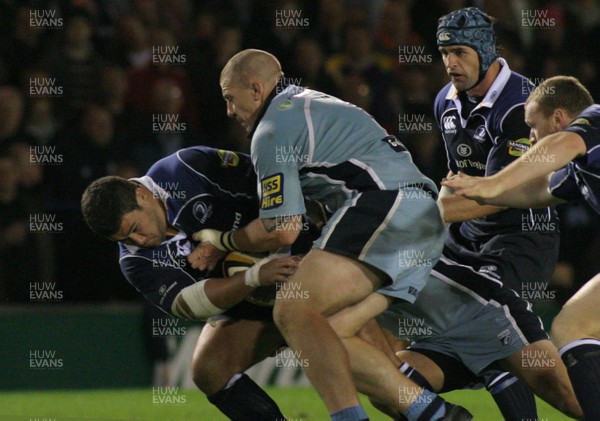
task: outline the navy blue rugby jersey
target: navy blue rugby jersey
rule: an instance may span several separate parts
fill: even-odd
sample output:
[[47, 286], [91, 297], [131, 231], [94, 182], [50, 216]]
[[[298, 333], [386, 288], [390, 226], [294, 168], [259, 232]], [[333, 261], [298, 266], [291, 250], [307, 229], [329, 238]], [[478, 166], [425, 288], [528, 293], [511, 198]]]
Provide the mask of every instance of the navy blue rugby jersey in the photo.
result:
[[[486, 95], [477, 105], [468, 103], [469, 99], [464, 93], [460, 94], [450, 82], [438, 94], [435, 101], [434, 114], [444, 140], [448, 161], [448, 168], [455, 173], [461, 171], [472, 176], [487, 176], [495, 174], [532, 147], [529, 137], [530, 128], [524, 123], [524, 103], [533, 87], [527, 78], [510, 70], [505, 60], [499, 58], [502, 68]], [[556, 213], [552, 208], [532, 209], [515, 209], [511, 208], [488, 216], [460, 223], [450, 229], [450, 236], [458, 232], [465, 239], [476, 242], [484, 242], [499, 234], [514, 234], [522, 231], [523, 224], [538, 221], [543, 221], [552, 226], [558, 227]], [[466, 115], [465, 107], [472, 107], [470, 114]]]
[[191, 234], [206, 227], [223, 231], [239, 228], [258, 217], [257, 183], [250, 157], [242, 154], [199, 146], [183, 149], [155, 163], [144, 177], [133, 179], [151, 190], [166, 205], [168, 222], [180, 232], [174, 236], [168, 236], [160, 246], [153, 248], [141, 248], [119, 242], [121, 271], [129, 282], [151, 302], [170, 315], [173, 300], [182, 289], [208, 276], [206, 272], [191, 268], [186, 258], [197, 245], [191, 238]]
[[600, 105], [594, 104], [584, 110], [565, 130], [580, 135], [584, 141], [587, 149], [586, 155], [575, 159], [552, 175], [550, 183], [550, 190], [553, 195], [565, 200], [574, 200], [580, 198], [584, 198], [595, 211], [600, 214]]

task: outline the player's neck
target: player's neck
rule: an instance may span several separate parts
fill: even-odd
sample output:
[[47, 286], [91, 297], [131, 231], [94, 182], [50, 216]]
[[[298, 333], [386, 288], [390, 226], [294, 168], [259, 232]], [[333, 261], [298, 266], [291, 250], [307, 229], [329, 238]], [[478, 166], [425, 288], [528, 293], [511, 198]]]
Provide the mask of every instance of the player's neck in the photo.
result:
[[473, 97], [484, 97], [487, 92], [500, 72], [501, 66], [499, 62], [495, 61], [490, 67], [482, 81], [474, 87], [466, 92], [468, 96]]

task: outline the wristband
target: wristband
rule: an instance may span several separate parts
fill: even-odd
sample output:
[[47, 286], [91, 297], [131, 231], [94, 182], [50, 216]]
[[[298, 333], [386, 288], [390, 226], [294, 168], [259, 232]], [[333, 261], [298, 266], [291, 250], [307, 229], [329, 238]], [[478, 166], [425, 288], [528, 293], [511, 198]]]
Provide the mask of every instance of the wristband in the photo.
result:
[[254, 265], [247, 269], [244, 275], [244, 281], [247, 286], [255, 288], [261, 286], [259, 275], [260, 268], [265, 264], [277, 257], [281, 257], [281, 255], [271, 255], [260, 260], [254, 264]]
[[196, 241], [201, 242], [208, 242], [212, 245], [218, 249], [222, 251], [239, 251], [233, 239], [233, 231], [226, 231], [224, 232], [212, 229], [204, 229], [193, 234], [192, 238]]

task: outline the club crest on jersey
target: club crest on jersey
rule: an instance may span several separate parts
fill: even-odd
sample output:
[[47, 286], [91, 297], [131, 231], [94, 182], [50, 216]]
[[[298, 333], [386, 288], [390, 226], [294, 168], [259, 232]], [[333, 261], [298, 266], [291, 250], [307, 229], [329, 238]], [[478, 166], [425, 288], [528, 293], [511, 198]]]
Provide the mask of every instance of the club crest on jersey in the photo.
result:
[[509, 155], [517, 157], [521, 156], [531, 148], [532, 144], [531, 140], [527, 138], [523, 138], [516, 140], [508, 140], [508, 151]]
[[509, 330], [505, 330], [503, 331], [497, 335], [498, 338], [504, 346], [506, 346], [510, 345], [511, 341], [511, 333]]
[[292, 108], [293, 106], [293, 102], [290, 100], [285, 100], [279, 104], [277, 108], [280, 110], [288, 110]]
[[487, 134], [486, 129], [484, 125], [482, 125], [477, 128], [473, 137], [475, 137], [473, 138], [479, 142], [482, 142], [486, 140], [487, 136], [485, 135]]
[[221, 167], [237, 167], [239, 164], [239, 157], [235, 152], [224, 150], [218, 150], [217, 153], [221, 161]]
[[261, 179], [261, 193], [262, 191], [261, 209], [266, 210], [275, 208], [281, 206], [283, 203], [283, 173], [277, 173], [277, 174]]
[[192, 212], [195, 218], [202, 224], [206, 223], [207, 219], [211, 217], [213, 213], [213, 204], [207, 204], [202, 201], [198, 201], [193, 205]]

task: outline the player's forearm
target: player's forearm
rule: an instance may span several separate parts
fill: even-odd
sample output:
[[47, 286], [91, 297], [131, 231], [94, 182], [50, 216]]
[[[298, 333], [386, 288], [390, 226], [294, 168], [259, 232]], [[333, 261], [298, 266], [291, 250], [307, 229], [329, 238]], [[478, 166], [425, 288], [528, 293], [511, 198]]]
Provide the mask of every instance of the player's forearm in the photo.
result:
[[545, 137], [519, 158], [498, 173], [490, 177], [496, 185], [498, 196], [504, 195], [522, 184], [528, 183], [553, 172], [563, 167], [577, 157], [585, 155], [586, 151], [586, 147], [582, 138], [577, 134], [570, 132], [559, 132]]
[[507, 192], [503, 193], [494, 199], [494, 205], [498, 205], [516, 208], [538, 208], [551, 206], [565, 201], [552, 195], [549, 190], [549, 183], [551, 174], [548, 174], [521, 185]]
[[243, 301], [247, 295], [254, 291], [254, 288], [245, 284], [245, 271], [237, 273], [230, 277], [226, 278], [212, 278], [207, 280], [204, 288], [208, 299], [216, 306], [223, 309], [228, 309]]
[[[284, 224], [278, 223], [275, 219], [269, 220], [256, 219], [244, 227], [234, 232], [233, 237], [236, 247], [240, 250], [251, 252], [260, 252], [273, 250], [290, 245], [294, 242], [298, 235], [301, 224], [301, 216], [292, 216], [289, 221]], [[267, 229], [264, 225], [267, 224]]]
[[477, 202], [452, 194], [449, 188], [442, 187], [439, 200], [443, 209], [443, 217], [445, 222], [448, 223], [460, 222], [487, 216], [505, 209], [502, 207], [487, 205], [479, 205]]

